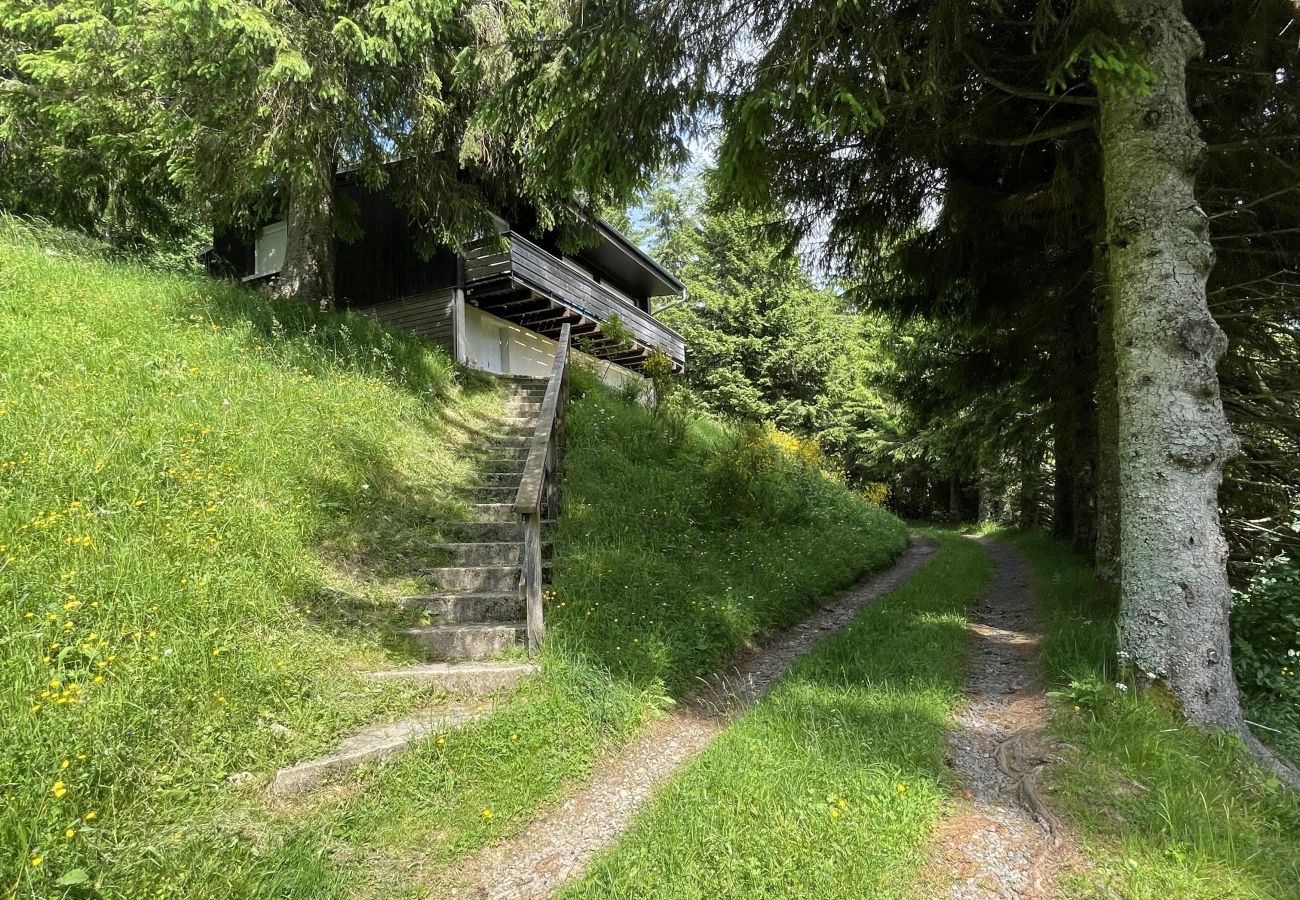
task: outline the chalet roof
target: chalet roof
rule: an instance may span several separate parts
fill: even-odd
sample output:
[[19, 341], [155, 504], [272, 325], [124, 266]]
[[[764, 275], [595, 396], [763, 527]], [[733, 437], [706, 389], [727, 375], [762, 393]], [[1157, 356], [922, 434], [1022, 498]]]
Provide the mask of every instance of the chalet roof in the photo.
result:
[[602, 243], [579, 254], [593, 257], [593, 261], [625, 282], [643, 292], [646, 297], [681, 294], [686, 287], [674, 276], [614, 227], [602, 219], [596, 218], [592, 223], [602, 236]]

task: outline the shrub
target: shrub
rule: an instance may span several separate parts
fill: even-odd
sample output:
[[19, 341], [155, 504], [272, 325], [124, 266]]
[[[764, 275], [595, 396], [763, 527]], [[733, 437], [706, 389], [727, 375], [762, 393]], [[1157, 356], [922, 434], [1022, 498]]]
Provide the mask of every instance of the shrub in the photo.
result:
[[[1281, 554], [1268, 561], [1244, 589], [1236, 593], [1232, 622], [1234, 665], [1240, 685], [1247, 693], [1263, 693], [1289, 704], [1300, 706], [1300, 616], [1300, 561]], [[1300, 519], [1292, 527], [1300, 531]]]

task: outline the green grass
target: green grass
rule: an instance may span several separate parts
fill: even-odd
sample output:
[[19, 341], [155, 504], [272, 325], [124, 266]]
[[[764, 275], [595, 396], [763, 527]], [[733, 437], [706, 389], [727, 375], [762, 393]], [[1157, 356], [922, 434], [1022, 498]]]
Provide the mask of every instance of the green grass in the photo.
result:
[[1045, 621], [1044, 661], [1050, 678], [1068, 693], [1053, 726], [1066, 745], [1066, 762], [1050, 769], [1050, 802], [1077, 833], [1091, 868], [1062, 887], [1070, 896], [1148, 898], [1292, 898], [1300, 896], [1300, 801], [1258, 770], [1235, 737], [1203, 733], [1180, 722], [1153, 699], [1115, 688], [1115, 609], [1099, 598], [1090, 567], [1060, 544], [1035, 535], [1009, 538], [1031, 562]]
[[568, 426], [574, 435], [565, 462], [564, 509], [555, 538], [559, 560], [549, 621], [553, 639], [625, 679], [677, 695], [763, 633], [801, 619], [815, 600], [854, 581], [862, 572], [881, 568], [905, 548], [907, 530], [895, 517], [847, 492], [841, 484], [783, 454], [781, 439], [763, 431], [724, 428], [711, 419], [656, 415], [599, 389], [590, 376], [580, 371]]
[[944, 741], [953, 708], [961, 700], [966, 607], [983, 592], [991, 566], [982, 548], [950, 532], [936, 532], [941, 550], [918, 573], [797, 664], [771, 693], [662, 790], [614, 851], [595, 864], [583, 882], [562, 893], [565, 898], [873, 897], [906, 895], [920, 889], [927, 841], [944, 808], [947, 792]]
[[409, 548], [435, 537], [428, 523], [466, 512], [454, 492], [474, 476], [473, 458], [461, 429], [498, 413], [502, 397], [492, 382], [457, 371], [446, 356], [352, 316], [328, 316], [294, 305], [275, 305], [207, 278], [166, 275], [98, 256], [92, 247], [5, 219], [0, 228], [0, 709], [6, 724], [0, 743], [5, 799], [0, 815], [4, 885], [37, 896], [55, 895], [54, 881], [80, 871], [103, 882], [107, 895], [134, 896], [167, 882], [169, 848], [220, 799], [227, 774], [263, 769], [316, 752], [353, 726], [418, 704], [420, 691], [368, 689], [355, 671], [412, 659], [409, 650], [384, 639]]
[[556, 539], [556, 580], [545, 672], [485, 721], [289, 806], [269, 804], [255, 789], [228, 786], [230, 773], [270, 771], [321, 751], [358, 724], [394, 718], [437, 699], [428, 690], [367, 683], [359, 673], [414, 660], [413, 649], [388, 637], [413, 568], [431, 562], [426, 545], [443, 537], [436, 523], [468, 512], [457, 491], [476, 477], [472, 431], [501, 410], [497, 384], [456, 368], [442, 352], [359, 319], [276, 303], [202, 277], [165, 274], [108, 258], [98, 247], [54, 232], [0, 219], [0, 722], [0, 885], [6, 897], [267, 897], [422, 896], [437, 873], [467, 851], [523, 827], [539, 804], [558, 798], [610, 744], [624, 739], [699, 675], [862, 571], [885, 563], [904, 544], [903, 526], [756, 436], [705, 421], [654, 415], [577, 378], [570, 428], [564, 515]]

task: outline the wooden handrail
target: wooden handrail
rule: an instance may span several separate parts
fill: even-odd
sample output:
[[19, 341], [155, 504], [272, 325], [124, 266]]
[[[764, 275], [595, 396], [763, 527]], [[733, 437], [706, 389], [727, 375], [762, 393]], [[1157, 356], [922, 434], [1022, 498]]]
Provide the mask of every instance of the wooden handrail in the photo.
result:
[[531, 656], [539, 651], [544, 634], [542, 599], [543, 558], [540, 526], [545, 514], [553, 518], [557, 512], [557, 467], [563, 444], [564, 409], [567, 404], [570, 326], [567, 322], [561, 330], [553, 364], [524, 466], [524, 470], [513, 508], [515, 513], [521, 516], [524, 534], [524, 548], [521, 582], [527, 617], [528, 652]]

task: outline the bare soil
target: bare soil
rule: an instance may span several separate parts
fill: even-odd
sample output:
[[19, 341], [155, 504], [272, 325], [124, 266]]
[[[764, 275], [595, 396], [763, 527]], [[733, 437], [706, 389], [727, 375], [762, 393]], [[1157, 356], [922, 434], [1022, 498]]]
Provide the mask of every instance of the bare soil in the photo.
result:
[[993, 540], [978, 539], [996, 564], [990, 588], [972, 610], [965, 691], [969, 698], [956, 718], [957, 729], [948, 736], [948, 761], [961, 782], [958, 802], [936, 831], [932, 846], [931, 884], [941, 885], [934, 893], [958, 900], [1001, 898], [1032, 900], [1054, 896], [1057, 875], [1079, 863], [1071, 841], [1040, 797], [1036, 784], [1042, 772], [1056, 757], [1046, 729], [1053, 704], [1044, 694], [1039, 659], [1042, 632], [1028, 567], [1015, 549]]

